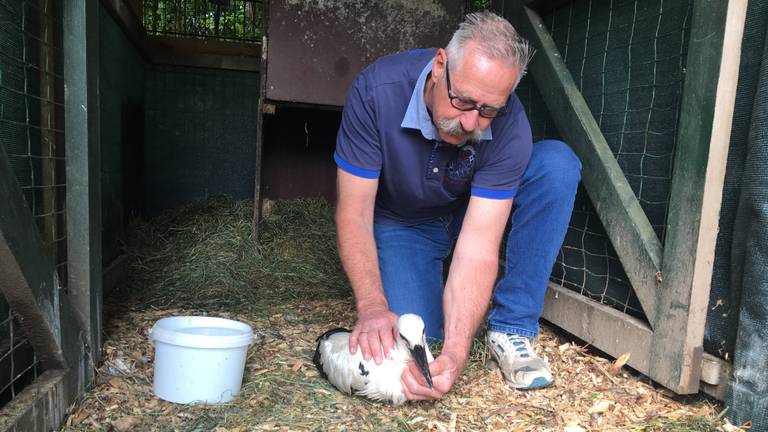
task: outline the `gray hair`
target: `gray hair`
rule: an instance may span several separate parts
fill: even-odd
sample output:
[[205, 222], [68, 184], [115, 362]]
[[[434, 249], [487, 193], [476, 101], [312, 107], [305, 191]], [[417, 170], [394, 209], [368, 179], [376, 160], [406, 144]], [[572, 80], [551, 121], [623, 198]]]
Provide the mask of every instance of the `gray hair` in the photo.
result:
[[469, 42], [475, 41], [480, 54], [489, 59], [507, 61], [510, 65], [518, 67], [519, 71], [518, 79], [513, 88], [517, 85], [526, 72], [527, 66], [533, 54], [533, 50], [527, 40], [523, 39], [506, 19], [487, 11], [470, 13], [455, 32], [446, 48], [447, 56], [452, 62], [451, 70], [457, 68], [464, 62], [465, 49]]

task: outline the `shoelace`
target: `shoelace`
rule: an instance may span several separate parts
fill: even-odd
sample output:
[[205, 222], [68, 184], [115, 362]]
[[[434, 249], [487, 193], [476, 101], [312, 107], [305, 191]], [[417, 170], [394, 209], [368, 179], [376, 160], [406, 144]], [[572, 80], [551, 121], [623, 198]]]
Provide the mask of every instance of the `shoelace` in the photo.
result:
[[529, 340], [523, 336], [513, 335], [507, 335], [507, 338], [514, 348], [517, 357], [522, 358], [529, 358], [531, 349]]
[[502, 344], [511, 349], [514, 353], [515, 357], [519, 358], [526, 359], [531, 357], [532, 347], [529, 339], [523, 336], [512, 334], [506, 334], [506, 343], [502, 343], [505, 341], [502, 339], [494, 343], [498, 344]]

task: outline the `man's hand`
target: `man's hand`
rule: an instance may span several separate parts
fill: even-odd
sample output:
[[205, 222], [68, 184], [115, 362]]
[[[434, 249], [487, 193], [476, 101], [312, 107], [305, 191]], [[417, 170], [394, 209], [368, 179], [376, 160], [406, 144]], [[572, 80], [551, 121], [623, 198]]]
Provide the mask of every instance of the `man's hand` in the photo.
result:
[[388, 356], [390, 351], [394, 346], [395, 337], [397, 336], [396, 323], [397, 325], [397, 315], [386, 309], [374, 309], [363, 312], [359, 312], [357, 321], [354, 327], [349, 340], [349, 347], [350, 353], [356, 354], [358, 346], [362, 351], [363, 357], [366, 361], [372, 358], [376, 364], [381, 364], [385, 355]]
[[444, 352], [429, 365], [433, 383], [433, 389], [429, 388], [423, 375], [422, 375], [414, 361], [409, 362], [408, 366], [403, 372], [401, 379], [405, 394], [408, 400], [430, 400], [439, 399], [450, 390], [457, 379], [462, 372], [466, 363], [466, 359], [462, 359], [458, 356], [452, 353]]

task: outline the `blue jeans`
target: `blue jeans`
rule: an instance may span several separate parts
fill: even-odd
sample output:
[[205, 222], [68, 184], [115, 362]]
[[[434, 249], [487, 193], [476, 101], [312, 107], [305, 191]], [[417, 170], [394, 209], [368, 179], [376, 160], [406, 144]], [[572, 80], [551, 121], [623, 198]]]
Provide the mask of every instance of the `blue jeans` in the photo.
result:
[[[543, 310], [544, 297], [549, 276], [566, 233], [580, 176], [581, 163], [570, 148], [560, 141], [544, 140], [534, 144], [531, 158], [516, 196], [506, 235], [506, 255], [504, 273], [494, 290], [492, 307], [488, 316], [488, 329], [532, 337], [538, 334], [538, 321]], [[465, 209], [424, 224], [409, 226], [386, 224], [373, 224], [383, 286], [390, 310], [398, 314], [417, 313], [424, 319], [428, 338], [442, 340], [444, 324], [442, 298], [444, 274], [443, 261], [450, 253], [460, 231]]]

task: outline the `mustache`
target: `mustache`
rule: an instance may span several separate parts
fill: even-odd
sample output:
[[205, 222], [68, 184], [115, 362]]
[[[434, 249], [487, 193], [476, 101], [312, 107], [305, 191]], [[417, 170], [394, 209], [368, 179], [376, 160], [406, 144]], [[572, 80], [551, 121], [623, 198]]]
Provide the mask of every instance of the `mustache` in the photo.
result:
[[436, 123], [437, 129], [446, 134], [456, 136], [464, 136], [468, 141], [478, 142], [482, 139], [482, 129], [476, 129], [470, 132], [465, 131], [461, 125], [459, 119], [439, 119]]

